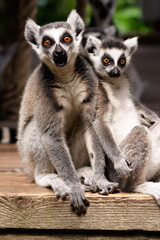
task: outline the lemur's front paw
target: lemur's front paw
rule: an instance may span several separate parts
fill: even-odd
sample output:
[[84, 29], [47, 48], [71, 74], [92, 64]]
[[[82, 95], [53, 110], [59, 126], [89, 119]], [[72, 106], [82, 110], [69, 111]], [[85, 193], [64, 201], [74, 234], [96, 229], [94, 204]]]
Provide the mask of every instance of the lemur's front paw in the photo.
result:
[[114, 167], [119, 177], [125, 178], [129, 176], [131, 174], [132, 170], [129, 166], [130, 166], [129, 160], [128, 162], [125, 158], [120, 157], [122, 158], [120, 158], [116, 161], [114, 163]]
[[92, 168], [88, 166], [84, 166], [86, 167], [79, 168], [77, 171], [77, 174], [79, 179], [83, 185], [87, 186], [91, 186], [92, 185], [93, 173]]
[[54, 177], [52, 178], [51, 179], [51, 185], [57, 198], [62, 198], [60, 199], [65, 200], [67, 195], [68, 195], [69, 191], [69, 188], [65, 183], [60, 177]]
[[92, 186], [93, 192], [97, 192], [102, 195], [109, 195], [107, 194], [112, 193], [114, 192], [118, 189], [119, 185], [118, 183], [114, 182], [110, 182], [105, 178], [99, 178], [98, 180], [94, 181], [93, 182]]
[[72, 208], [73, 211], [76, 212], [77, 215], [85, 214], [86, 212], [86, 207], [90, 206], [89, 205], [89, 201], [86, 198], [84, 192], [84, 188], [81, 183], [78, 183], [70, 187], [69, 198], [70, 196], [70, 204]]

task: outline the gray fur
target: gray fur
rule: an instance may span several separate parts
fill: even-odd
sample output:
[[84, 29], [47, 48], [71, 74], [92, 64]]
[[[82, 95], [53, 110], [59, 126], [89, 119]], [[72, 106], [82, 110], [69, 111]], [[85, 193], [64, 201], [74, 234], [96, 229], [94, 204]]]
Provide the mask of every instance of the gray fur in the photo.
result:
[[51, 29], [55, 28], [55, 29], [63, 27], [61, 28], [64, 28], [66, 30], [71, 30], [71, 29], [70, 25], [66, 22], [55, 22], [53, 23], [52, 23], [45, 25], [40, 28], [40, 35], [43, 35], [44, 33], [47, 29]]
[[[85, 132], [87, 128], [92, 134], [92, 122], [94, 118], [97, 99], [97, 94], [98, 81], [90, 65], [82, 57], [78, 55], [79, 51], [79, 47], [84, 27], [84, 23], [76, 12], [72, 11], [67, 20], [67, 23], [59, 23], [49, 25], [42, 28], [31, 20], [28, 19], [25, 30], [25, 36], [28, 42], [37, 53], [42, 62], [30, 77], [27, 83], [24, 93], [21, 105], [20, 112], [18, 130], [18, 147], [24, 166], [26, 172], [31, 180], [44, 187], [52, 187], [57, 197], [65, 199], [68, 194], [70, 198], [70, 203], [74, 211], [78, 214], [85, 213], [88, 205], [88, 201], [85, 197], [84, 190], [84, 186], [80, 183], [75, 169], [89, 165], [89, 158], [85, 141]], [[61, 46], [66, 55], [64, 66], [57, 66], [53, 60], [53, 56], [57, 45]], [[47, 48], [43, 47], [41, 42], [45, 34], [54, 39], [54, 44]], [[69, 44], [62, 43], [60, 40], [66, 30], [65, 26], [67, 26], [67, 30], [72, 37], [72, 42]], [[63, 62], [60, 55], [60, 63]]]
[[146, 107], [142, 104], [135, 101], [135, 106], [137, 110], [141, 123], [145, 126], [150, 127], [155, 123], [159, 121], [159, 118], [157, 114], [151, 110]]
[[[160, 119], [156, 114], [142, 105], [133, 101], [130, 90], [130, 86], [125, 74], [125, 67], [120, 68], [117, 62], [122, 54], [123, 53], [126, 61], [125, 66], [127, 66], [130, 61], [131, 56], [135, 51], [137, 47], [137, 39], [135, 38], [122, 42], [126, 48], [120, 47], [121, 43], [111, 49], [107, 47], [107, 44], [100, 43], [100, 40], [90, 37], [86, 45], [86, 49], [91, 48], [93, 42], [95, 50], [88, 53], [90, 59], [99, 78], [98, 104], [97, 107], [97, 117], [94, 122], [94, 126], [96, 133], [107, 156], [106, 160], [107, 170], [107, 175], [109, 180], [119, 182], [120, 187], [122, 190], [136, 192], [148, 193], [154, 196], [159, 206], [160, 204], [160, 183], [150, 182], [153, 178], [159, 180], [160, 166], [160, 152], [159, 148], [160, 140]], [[108, 53], [112, 58], [112, 64], [109, 63], [104, 65], [101, 58], [104, 54], [108, 57]], [[116, 68], [120, 71], [120, 76], [111, 77], [109, 72]], [[100, 163], [103, 170], [103, 165]]]
[[[110, 182], [106, 179], [105, 174], [105, 165], [104, 152], [100, 144], [99, 145], [99, 140], [97, 136], [96, 132], [91, 129], [88, 129], [85, 134], [88, 151], [92, 168], [93, 173], [92, 186], [92, 191], [96, 192], [97, 191], [101, 194], [109, 194], [107, 193], [112, 192], [119, 187], [118, 182]], [[84, 172], [82, 176], [83, 177], [85, 178], [86, 172]]]

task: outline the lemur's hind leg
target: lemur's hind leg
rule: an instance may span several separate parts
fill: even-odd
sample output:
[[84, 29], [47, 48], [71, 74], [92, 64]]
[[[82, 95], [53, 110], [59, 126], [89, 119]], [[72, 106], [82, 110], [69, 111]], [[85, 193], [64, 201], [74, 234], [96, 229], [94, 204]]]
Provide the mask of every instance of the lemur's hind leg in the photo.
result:
[[40, 154], [40, 157], [45, 157], [45, 161], [44, 161], [40, 163], [36, 164], [35, 169], [35, 182], [39, 185], [45, 187], [51, 187], [53, 190], [57, 198], [62, 198], [64, 201], [69, 192], [69, 188], [66, 184], [61, 177], [58, 176], [58, 174], [54, 173], [54, 169], [53, 171], [50, 170], [54, 168], [52, 167], [51, 169], [50, 164], [51, 164], [49, 160], [50, 159], [47, 159], [45, 154], [43, 154], [43, 150], [41, 148], [40, 151], [37, 153]]
[[[158, 205], [160, 206], [160, 183], [150, 182], [146, 181], [147, 171], [150, 169], [151, 172], [152, 165], [150, 165], [153, 150], [152, 147], [151, 139], [153, 139], [153, 135], [152, 137], [150, 136], [154, 133], [151, 130], [151, 132], [146, 128], [142, 126], [136, 126], [126, 138], [120, 145], [121, 150], [130, 160], [131, 167], [133, 170], [132, 174], [127, 179], [121, 180], [120, 187], [124, 190], [136, 192], [149, 194], [153, 196], [156, 200]], [[156, 130], [155, 133], [153, 134], [156, 134]]]
[[128, 135], [122, 142], [119, 147], [122, 152], [127, 158], [129, 162], [129, 164], [132, 170], [132, 172], [128, 178], [120, 179], [120, 185], [121, 189], [132, 191], [134, 190], [135, 186], [136, 186], [141, 183], [145, 183], [146, 171], [147, 167], [150, 160], [151, 154], [151, 147], [150, 136], [149, 132], [147, 128], [143, 126], [137, 126], [132, 129], [132, 131]]
[[146, 179], [150, 181], [151, 180], [158, 181], [156, 182], [160, 181], [160, 120], [153, 125], [153, 126], [149, 128], [150, 135], [152, 146], [152, 151], [151, 160], [149, 162], [146, 174]]
[[24, 163], [28, 172], [28, 174], [34, 174], [33, 178], [38, 185], [45, 187], [51, 187], [54, 191], [57, 198], [60, 198], [65, 199], [68, 194], [69, 189], [68, 187], [63, 180], [63, 179], [58, 176], [55, 172], [55, 170], [49, 159], [48, 155], [42, 142], [39, 133], [35, 130], [34, 126], [34, 123], [31, 123], [28, 127], [24, 134], [24, 136], [22, 140], [22, 144], [24, 145], [23, 150], [24, 152], [22, 157], [25, 156]]
[[[153, 126], [149, 128], [150, 136], [152, 147], [151, 159], [150, 160], [147, 166], [146, 173], [146, 178], [148, 181], [137, 186], [136, 185], [135, 191], [138, 192], [146, 193], [152, 195], [156, 200], [159, 207], [160, 205], [160, 182], [157, 181], [160, 181], [160, 120], [153, 125]], [[153, 180], [158, 182], [152, 182], [149, 180]]]

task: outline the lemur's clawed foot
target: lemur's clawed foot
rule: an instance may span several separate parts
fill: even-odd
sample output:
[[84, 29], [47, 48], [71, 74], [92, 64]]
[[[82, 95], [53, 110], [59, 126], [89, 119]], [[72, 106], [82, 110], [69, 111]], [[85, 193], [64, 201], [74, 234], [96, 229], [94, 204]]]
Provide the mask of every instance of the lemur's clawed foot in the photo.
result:
[[118, 189], [119, 185], [118, 183], [114, 182], [110, 182], [105, 178], [100, 178], [96, 181], [93, 181], [92, 187], [92, 191], [95, 192], [97, 192], [102, 195], [109, 195], [107, 194], [112, 193], [114, 192]]
[[132, 172], [132, 169], [128, 166], [130, 166], [129, 160], [128, 162], [125, 158], [121, 157], [116, 161], [114, 162], [114, 166], [117, 173], [119, 177], [125, 178], [129, 176]]
[[[77, 170], [77, 174], [79, 179], [83, 185], [88, 186], [88, 187], [92, 185], [93, 176], [93, 172], [91, 167], [87, 166], [80, 168]], [[91, 188], [87, 188], [85, 189], [89, 189]]]
[[96, 180], [94, 180], [92, 168], [87, 166], [79, 169], [77, 171], [78, 176], [82, 183], [85, 187], [85, 191], [98, 192], [98, 193], [103, 195], [107, 195], [114, 192], [118, 189], [119, 185], [118, 183], [114, 182], [109, 182], [106, 178], [102, 176]]
[[56, 174], [54, 173], [50, 174], [39, 174], [35, 175], [35, 182], [39, 185], [45, 187], [51, 187], [53, 190], [57, 198], [62, 198], [60, 199], [65, 200], [67, 195], [68, 195], [69, 191], [69, 187], [66, 184], [63, 179]]
[[90, 206], [89, 205], [89, 201], [86, 198], [84, 192], [84, 188], [81, 183], [78, 183], [72, 186], [70, 186], [70, 190], [69, 194], [70, 200], [70, 204], [72, 208], [72, 209], [77, 215], [86, 214], [86, 207]]
[[67, 195], [68, 197], [69, 189], [69, 188], [63, 180], [63, 179], [57, 176], [52, 175], [54, 176], [52, 177], [50, 177], [50, 184], [52, 188], [53, 189], [55, 194], [57, 198], [62, 198], [60, 199], [65, 200], [66, 198]]

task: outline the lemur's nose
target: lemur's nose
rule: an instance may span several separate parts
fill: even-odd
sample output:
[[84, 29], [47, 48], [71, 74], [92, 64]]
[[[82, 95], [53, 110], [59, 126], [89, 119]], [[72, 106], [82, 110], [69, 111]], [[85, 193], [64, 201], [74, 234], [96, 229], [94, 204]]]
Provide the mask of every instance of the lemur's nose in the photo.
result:
[[120, 70], [116, 67], [109, 72], [109, 76], [113, 78], [118, 78], [120, 75]]
[[57, 45], [55, 49], [54, 54], [58, 57], [59, 57], [63, 56], [65, 52], [61, 46], [59, 45]]
[[64, 53], [64, 51], [62, 50], [59, 50], [55, 51], [55, 54], [58, 56], [62, 56]]

